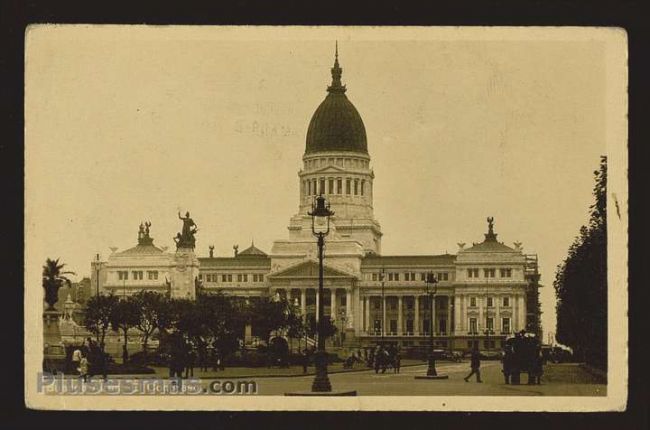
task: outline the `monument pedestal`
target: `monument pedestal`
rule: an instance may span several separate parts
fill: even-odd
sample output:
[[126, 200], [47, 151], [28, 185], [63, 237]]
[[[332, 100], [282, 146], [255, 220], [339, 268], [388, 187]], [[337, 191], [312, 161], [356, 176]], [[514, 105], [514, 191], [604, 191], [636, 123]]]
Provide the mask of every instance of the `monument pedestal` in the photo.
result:
[[195, 281], [199, 273], [199, 261], [194, 252], [193, 248], [178, 247], [174, 257], [174, 265], [171, 271], [171, 287], [170, 296], [173, 298], [182, 298], [191, 300], [195, 300], [196, 296], [196, 292]]

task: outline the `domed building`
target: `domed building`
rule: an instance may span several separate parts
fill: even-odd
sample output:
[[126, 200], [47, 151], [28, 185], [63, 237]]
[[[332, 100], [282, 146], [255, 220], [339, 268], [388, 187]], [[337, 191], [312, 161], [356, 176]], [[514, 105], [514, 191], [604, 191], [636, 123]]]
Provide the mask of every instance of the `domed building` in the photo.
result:
[[[289, 219], [287, 239], [276, 240], [268, 254], [253, 246], [239, 253], [237, 245], [232, 256], [211, 256], [199, 258], [198, 278], [204, 290], [255, 298], [280, 295], [299, 306], [303, 315], [315, 314], [318, 306], [318, 254], [309, 213], [316, 197], [323, 194], [334, 213], [331, 219], [330, 233], [327, 237], [324, 273], [324, 313], [334, 319], [342, 344], [353, 347], [371, 345], [381, 338], [407, 348], [427, 345], [431, 324], [434, 332], [436, 347], [464, 351], [476, 345], [482, 350], [499, 349], [503, 340], [511, 333], [525, 329], [541, 334], [539, 317], [537, 256], [524, 254], [520, 242], [511, 247], [497, 241], [492, 218], [488, 218], [488, 229], [484, 241], [467, 248], [460, 242], [457, 255], [383, 255], [381, 251], [382, 230], [373, 213], [373, 173], [366, 130], [362, 116], [347, 95], [337, 50], [331, 72], [331, 81], [324, 99], [316, 109], [307, 127], [302, 169], [298, 173], [299, 191], [297, 212]], [[424, 289], [426, 274], [432, 271], [438, 281], [433, 310]], [[115, 288], [109, 281], [108, 288]]]

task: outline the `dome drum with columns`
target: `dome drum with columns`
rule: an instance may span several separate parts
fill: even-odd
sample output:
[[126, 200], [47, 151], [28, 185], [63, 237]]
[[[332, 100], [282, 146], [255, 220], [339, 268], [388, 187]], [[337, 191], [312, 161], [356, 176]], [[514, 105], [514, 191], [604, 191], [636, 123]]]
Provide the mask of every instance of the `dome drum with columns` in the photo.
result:
[[[381, 255], [382, 230], [373, 213], [373, 173], [364, 123], [358, 111], [347, 97], [338, 56], [338, 46], [326, 96], [315, 111], [307, 129], [303, 167], [298, 173], [300, 188], [298, 212], [289, 219], [288, 238], [275, 241], [268, 255], [253, 245], [249, 248], [232, 256], [214, 256], [212, 245], [209, 257], [200, 257], [198, 276], [204, 290], [249, 297], [282, 295], [298, 306], [304, 316], [315, 315], [318, 304], [318, 265], [316, 241], [311, 232], [312, 220], [308, 214], [317, 195], [324, 194], [335, 213], [331, 221], [331, 230], [326, 239], [325, 263], [325, 314], [331, 316], [345, 335], [338, 338], [344, 346], [354, 347], [374, 344], [383, 333], [385, 338], [406, 348], [428, 345], [429, 324], [433, 321], [436, 347], [463, 351], [477, 345], [481, 350], [500, 347], [506, 337], [519, 330], [528, 329], [541, 335], [537, 297], [539, 275], [536, 255], [525, 255], [519, 242], [513, 248], [497, 241], [492, 218], [488, 219], [488, 231], [483, 242], [467, 247], [460, 242], [457, 254], [429, 255]], [[133, 261], [115, 257], [108, 263], [94, 262], [100, 279], [114, 279], [118, 274], [100, 273], [113, 268], [126, 271], [128, 264], [141, 265], [136, 254]], [[438, 280], [434, 314], [430, 314], [424, 281], [427, 272], [433, 272]], [[155, 255], [140, 258], [172, 260], [171, 256], [157, 249]]]

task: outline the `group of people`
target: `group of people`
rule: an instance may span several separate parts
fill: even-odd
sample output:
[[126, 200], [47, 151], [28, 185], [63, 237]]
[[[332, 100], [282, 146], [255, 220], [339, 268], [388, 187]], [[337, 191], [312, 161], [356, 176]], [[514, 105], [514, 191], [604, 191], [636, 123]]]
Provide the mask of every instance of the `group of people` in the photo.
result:
[[401, 354], [399, 348], [393, 345], [386, 346], [379, 344], [371, 352], [369, 359], [369, 367], [373, 367], [376, 373], [385, 373], [388, 368], [391, 367], [394, 373], [399, 373], [401, 366]]
[[[544, 358], [541, 349], [541, 345], [539, 341], [535, 336], [527, 335], [524, 330], [515, 334], [515, 336], [506, 340], [503, 348], [502, 365], [502, 372], [504, 376], [505, 384], [519, 384], [521, 373], [528, 373], [528, 384], [541, 384], [541, 377], [543, 373]], [[467, 383], [473, 375], [476, 375], [476, 382], [482, 383], [480, 370], [481, 356], [478, 348], [474, 347], [471, 354], [470, 365], [471, 371], [464, 379]]]
[[224, 363], [217, 349], [200, 340], [196, 341], [188, 340], [179, 332], [175, 332], [170, 335], [167, 342], [168, 348], [167, 352], [169, 360], [169, 374], [171, 378], [186, 378], [193, 377], [195, 367], [199, 367], [200, 371], [207, 372], [210, 366], [213, 371], [224, 370]]
[[70, 361], [73, 371], [77, 373], [81, 379], [85, 382], [91, 377], [95, 375], [102, 375], [103, 379], [107, 379], [107, 357], [103, 350], [92, 338], [88, 337], [81, 345], [73, 345]]

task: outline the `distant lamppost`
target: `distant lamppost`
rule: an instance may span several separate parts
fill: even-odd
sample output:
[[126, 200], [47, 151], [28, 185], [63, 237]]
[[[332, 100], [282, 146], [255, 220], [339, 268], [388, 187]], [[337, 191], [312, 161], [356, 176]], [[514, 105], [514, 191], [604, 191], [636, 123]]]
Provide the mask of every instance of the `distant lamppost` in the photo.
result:
[[437, 376], [437, 372], [435, 366], [434, 339], [433, 335], [434, 325], [434, 307], [435, 295], [437, 291], [437, 280], [432, 272], [426, 274], [425, 290], [428, 298], [430, 309], [429, 346], [428, 365], [427, 376]]
[[489, 354], [490, 346], [490, 336], [494, 334], [496, 334], [495, 333], [491, 326], [488, 325], [486, 320], [486, 328], [483, 332], [486, 337], [486, 348], [488, 351]]
[[335, 213], [329, 209], [330, 207], [321, 193], [316, 199], [311, 212], [307, 212], [312, 218], [312, 233], [317, 239], [319, 263], [319, 274], [317, 320], [318, 341], [317, 346], [317, 351], [314, 358], [316, 374], [312, 386], [312, 392], [328, 392], [332, 391], [327, 371], [327, 356], [325, 348], [324, 323], [323, 259], [324, 239], [329, 233], [330, 229], [330, 217]]

